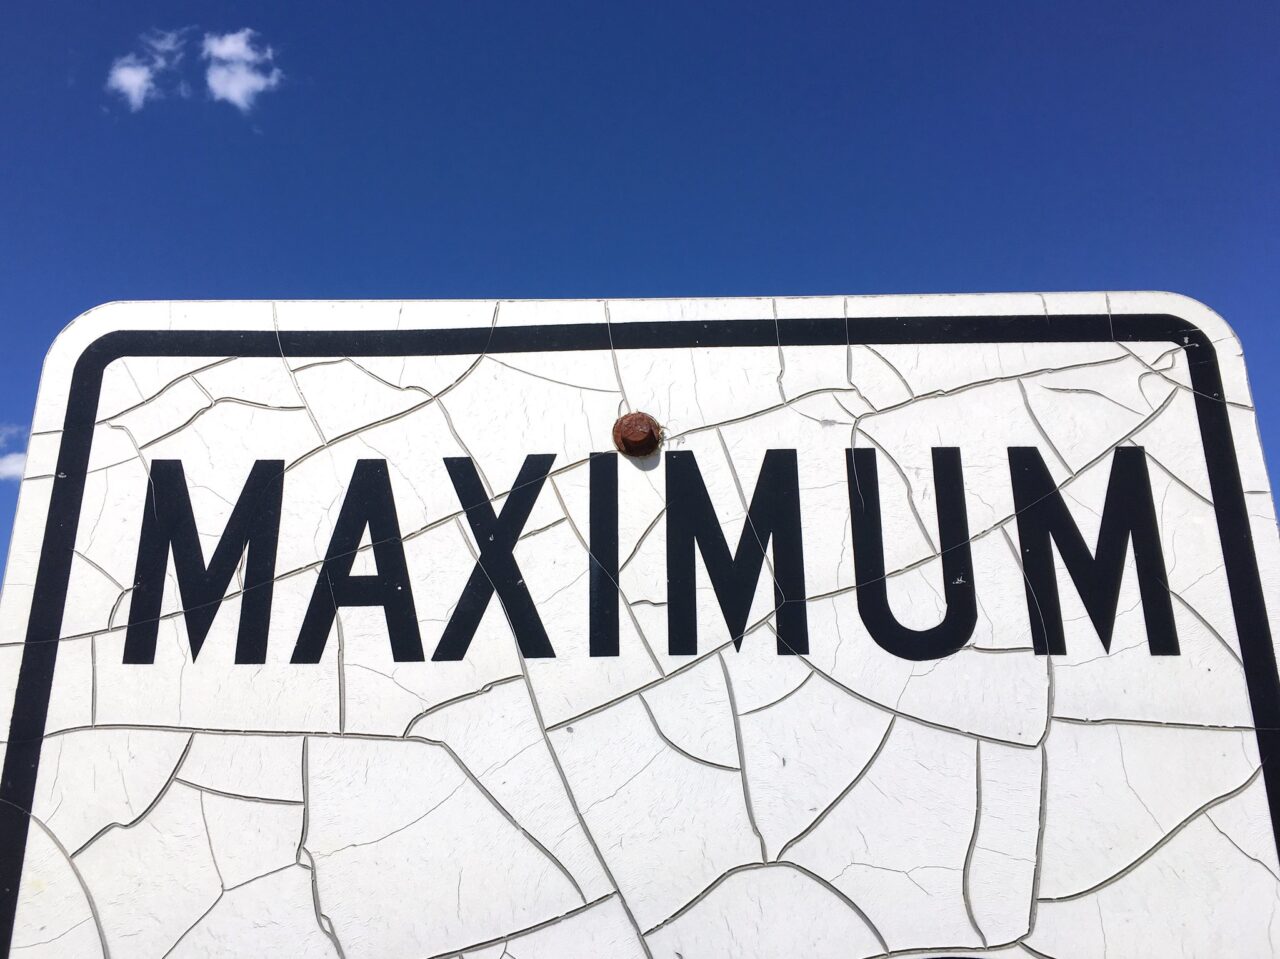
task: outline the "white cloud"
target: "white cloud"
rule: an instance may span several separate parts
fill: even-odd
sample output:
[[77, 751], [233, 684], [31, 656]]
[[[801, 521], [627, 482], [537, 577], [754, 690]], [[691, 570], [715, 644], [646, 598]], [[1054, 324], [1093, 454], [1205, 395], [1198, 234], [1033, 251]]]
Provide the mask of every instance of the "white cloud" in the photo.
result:
[[[285, 75], [274, 63], [274, 50], [262, 42], [251, 27], [223, 34], [205, 33], [200, 45], [200, 55], [208, 63], [204, 77], [212, 100], [231, 103], [244, 113], [251, 111], [258, 96], [279, 86]], [[139, 49], [114, 59], [108, 73], [105, 89], [121, 96], [132, 112], [140, 111], [149, 102], [170, 95], [189, 98], [192, 86], [179, 70], [189, 43], [192, 28], [171, 30], [153, 30], [139, 37]]]
[[245, 28], [239, 31], [222, 35], [206, 34], [203, 41], [203, 55], [209, 59], [256, 63], [272, 59], [273, 52], [269, 47], [264, 50], [255, 49], [253, 38], [256, 32], [249, 28]]
[[26, 456], [24, 452], [13, 452], [0, 455], [0, 480], [22, 480]]
[[144, 63], [132, 53], [114, 61], [109, 72], [106, 86], [108, 90], [121, 94], [128, 103], [131, 110], [136, 112], [142, 108], [146, 101], [156, 96], [154, 77], [156, 70], [151, 66]]
[[[7, 480], [18, 480], [22, 478], [26, 458], [25, 453], [17, 451], [10, 452], [0, 452], [0, 481]], [[0, 451], [7, 447], [12, 439], [22, 437], [26, 432], [23, 427], [12, 424], [6, 424], [0, 423]]]
[[167, 31], [153, 30], [141, 38], [142, 42], [152, 51], [156, 54], [162, 56], [170, 63], [174, 65], [182, 58], [182, 49], [185, 44], [189, 28]]
[[147, 102], [163, 96], [157, 81], [164, 75], [175, 70], [182, 58], [182, 49], [186, 41], [186, 30], [154, 30], [140, 36], [141, 52], [131, 52], [114, 60], [108, 73], [106, 89], [118, 93], [124, 98], [133, 112], [140, 111]]
[[245, 28], [239, 31], [220, 35], [206, 34], [203, 39], [202, 56], [210, 62], [206, 72], [206, 79], [209, 93], [215, 100], [228, 102], [247, 113], [253, 106], [255, 100], [262, 93], [276, 88], [283, 78], [283, 72], [273, 65], [274, 53], [271, 47], [258, 44], [254, 30]]

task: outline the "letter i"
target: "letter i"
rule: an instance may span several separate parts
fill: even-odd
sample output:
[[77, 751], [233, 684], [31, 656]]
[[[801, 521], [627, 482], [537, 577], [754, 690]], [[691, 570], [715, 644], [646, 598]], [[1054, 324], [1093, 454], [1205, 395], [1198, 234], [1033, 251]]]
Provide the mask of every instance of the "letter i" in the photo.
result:
[[619, 656], [618, 517], [618, 457], [616, 453], [591, 453], [589, 464], [590, 505], [589, 510], [590, 596], [589, 650], [592, 657]]

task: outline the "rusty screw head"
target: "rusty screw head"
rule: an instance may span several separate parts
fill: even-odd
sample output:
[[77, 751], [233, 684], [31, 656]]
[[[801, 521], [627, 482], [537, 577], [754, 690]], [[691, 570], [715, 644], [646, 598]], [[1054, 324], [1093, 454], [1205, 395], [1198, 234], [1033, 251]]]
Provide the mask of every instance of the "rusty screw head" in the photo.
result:
[[632, 412], [619, 417], [613, 427], [613, 441], [617, 450], [631, 457], [644, 457], [652, 454], [658, 450], [662, 439], [662, 429], [656, 420], [645, 412]]

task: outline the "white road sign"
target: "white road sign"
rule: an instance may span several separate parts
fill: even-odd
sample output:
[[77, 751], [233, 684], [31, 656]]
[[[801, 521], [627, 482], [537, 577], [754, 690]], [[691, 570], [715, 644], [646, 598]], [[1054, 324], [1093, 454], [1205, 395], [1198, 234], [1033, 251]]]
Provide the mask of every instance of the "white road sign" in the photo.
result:
[[[81, 316], [55, 342], [44, 369], [0, 608], [0, 711], [10, 717], [0, 793], [0, 942], [11, 957], [662, 957], [1247, 957], [1280, 953], [1276, 812], [1280, 788], [1280, 702], [1274, 642], [1280, 543], [1238, 340], [1210, 309], [1172, 294], [1109, 294], [523, 302], [194, 302], [109, 304]], [[661, 451], [636, 458], [614, 452], [614, 421], [627, 412], [649, 413], [663, 429]]]

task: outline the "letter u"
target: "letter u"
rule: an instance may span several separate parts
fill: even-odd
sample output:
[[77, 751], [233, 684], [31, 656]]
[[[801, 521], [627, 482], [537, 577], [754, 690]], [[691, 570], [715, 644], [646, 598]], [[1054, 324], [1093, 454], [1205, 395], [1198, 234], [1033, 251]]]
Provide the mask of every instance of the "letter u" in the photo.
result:
[[959, 448], [945, 447], [932, 450], [946, 612], [940, 624], [920, 631], [902, 626], [895, 617], [888, 602], [876, 451], [868, 448], [846, 451], [858, 609], [867, 630], [878, 645], [895, 656], [914, 661], [936, 660], [956, 652], [969, 641], [976, 623], [976, 598]]

